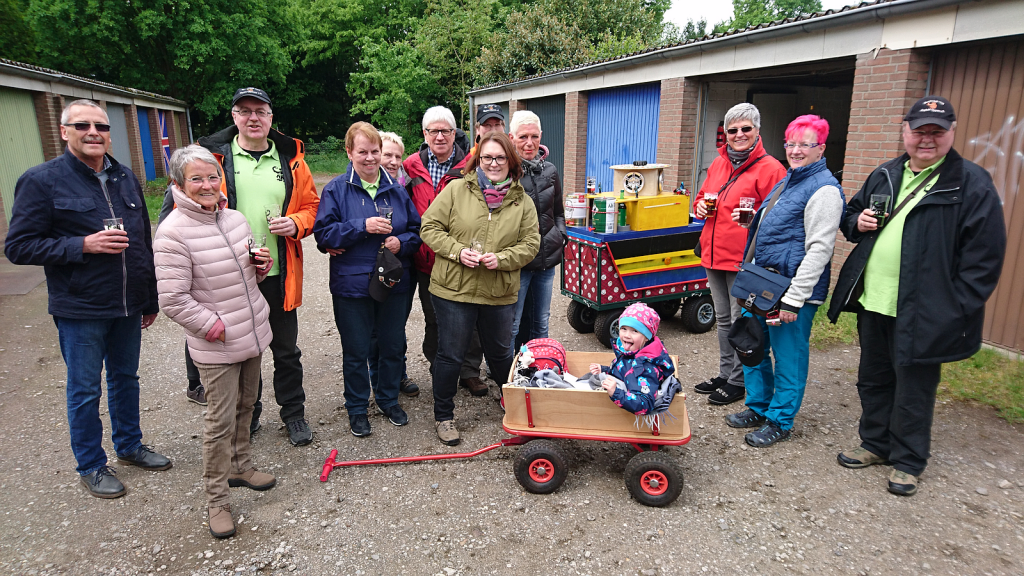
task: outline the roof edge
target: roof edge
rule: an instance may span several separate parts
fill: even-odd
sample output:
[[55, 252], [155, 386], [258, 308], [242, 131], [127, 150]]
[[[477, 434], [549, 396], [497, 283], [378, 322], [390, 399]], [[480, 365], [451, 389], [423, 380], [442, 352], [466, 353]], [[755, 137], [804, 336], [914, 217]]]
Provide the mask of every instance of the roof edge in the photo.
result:
[[140, 97], [174, 104], [188, 109], [188, 102], [176, 98], [142, 90], [90, 79], [26, 63], [0, 58], [0, 71], [7, 72], [14, 75], [51, 82], [55, 81], [81, 87], [85, 87], [131, 97]]

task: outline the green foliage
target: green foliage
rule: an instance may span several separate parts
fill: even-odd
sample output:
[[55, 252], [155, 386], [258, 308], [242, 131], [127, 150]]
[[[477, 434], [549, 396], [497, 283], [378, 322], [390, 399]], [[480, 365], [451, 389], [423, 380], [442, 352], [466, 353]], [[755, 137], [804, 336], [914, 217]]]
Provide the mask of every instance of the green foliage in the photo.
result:
[[671, 0], [539, 0], [539, 6], [551, 14], [557, 16], [566, 23], [579, 29], [591, 45], [598, 45], [609, 36], [617, 40], [628, 38], [638, 38], [647, 43], [655, 42], [660, 36], [662, 31], [662, 22], [665, 11], [671, 6]]
[[612, 58], [623, 55], [641, 51], [648, 47], [648, 43], [642, 38], [638, 36], [634, 36], [618, 38], [609, 33], [591, 50], [590, 58], [596, 60]]
[[348, 160], [347, 155], [343, 152], [335, 152], [335, 153], [312, 155], [305, 158], [312, 173], [317, 174], [342, 174], [347, 170], [348, 164]]
[[323, 142], [317, 143], [312, 138], [305, 142], [306, 155], [321, 155], [337, 153], [343, 149], [344, 141], [332, 135], [325, 137]]
[[815, 349], [826, 350], [834, 346], [856, 344], [858, 339], [855, 315], [850, 313], [842, 313], [836, 324], [832, 324], [827, 316], [831, 296], [819, 308], [813, 320], [810, 343]]
[[479, 83], [484, 84], [528, 76], [585, 62], [590, 58], [590, 47], [579, 28], [562, 20], [539, 4], [533, 4], [520, 11], [512, 12], [506, 20], [506, 31], [496, 32], [482, 50], [479, 60]]
[[964, 401], [974, 401], [996, 408], [1000, 416], [1012, 423], [1024, 423], [1024, 362], [1016, 358], [1010, 358], [993, 350], [983, 349], [971, 358], [959, 362], [943, 365], [938, 397]]
[[732, 19], [715, 25], [713, 32], [718, 33], [725, 32], [731, 29], [738, 30], [751, 26], [820, 11], [822, 7], [820, 0], [733, 0], [734, 13]]
[[166, 178], [158, 178], [142, 183], [143, 191], [148, 213], [150, 218], [151, 226], [155, 229], [157, 224], [165, 193], [169, 180]]
[[36, 43], [35, 34], [26, 20], [24, 14], [27, 7], [19, 0], [0, 0], [0, 57], [23, 62], [34, 62], [36, 58]]
[[662, 35], [659, 44], [664, 45], [680, 43], [690, 40], [699, 40], [708, 34], [706, 18], [695, 21], [691, 19], [687, 21], [686, 25], [681, 29], [673, 23], [668, 22], [663, 25]]

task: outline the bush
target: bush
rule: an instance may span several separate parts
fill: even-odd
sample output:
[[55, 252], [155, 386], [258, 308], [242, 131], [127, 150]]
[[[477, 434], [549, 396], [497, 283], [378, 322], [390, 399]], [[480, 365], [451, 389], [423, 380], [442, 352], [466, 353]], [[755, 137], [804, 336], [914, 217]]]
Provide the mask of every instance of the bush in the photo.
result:
[[306, 154], [311, 156], [328, 155], [334, 154], [342, 150], [343, 141], [331, 135], [326, 137], [323, 142], [318, 143], [311, 139], [306, 143]]

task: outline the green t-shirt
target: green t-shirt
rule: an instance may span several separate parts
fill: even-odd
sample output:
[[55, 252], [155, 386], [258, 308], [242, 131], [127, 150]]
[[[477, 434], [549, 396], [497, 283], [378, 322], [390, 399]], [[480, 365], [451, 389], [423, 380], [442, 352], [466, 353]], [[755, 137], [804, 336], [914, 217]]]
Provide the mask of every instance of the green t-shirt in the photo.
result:
[[[894, 217], [886, 221], [870, 254], [863, 276], [864, 290], [858, 301], [866, 310], [892, 317], [896, 317], [899, 288], [899, 280], [903, 231], [906, 217], [916, 205], [930, 191], [937, 178], [930, 182]], [[903, 201], [905, 197], [944, 163], [944, 158], [915, 175], [909, 167], [909, 160], [904, 166], [901, 186], [896, 199], [891, 203], [890, 212]]]
[[277, 236], [270, 233], [266, 215], [266, 205], [280, 206], [282, 211], [286, 191], [279, 153], [272, 141], [270, 150], [265, 153], [257, 160], [238, 145], [237, 135], [231, 145], [233, 160], [234, 178], [236, 193], [236, 209], [245, 216], [254, 235], [266, 234], [269, 252], [274, 262], [267, 276], [280, 275], [280, 260], [278, 256]]
[[376, 181], [371, 183], [363, 182], [363, 187], [366, 192], [370, 195], [371, 199], [375, 199], [375, 195], [379, 189], [380, 176], [378, 170], [378, 176]]

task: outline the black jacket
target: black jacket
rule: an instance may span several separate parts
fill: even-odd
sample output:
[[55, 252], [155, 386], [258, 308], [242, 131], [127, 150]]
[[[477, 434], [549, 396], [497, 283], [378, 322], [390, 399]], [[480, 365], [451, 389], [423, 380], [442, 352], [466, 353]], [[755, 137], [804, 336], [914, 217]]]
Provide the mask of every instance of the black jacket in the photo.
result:
[[562, 188], [560, 177], [555, 166], [546, 160], [546, 149], [541, 148], [541, 152], [534, 162], [523, 161], [524, 175], [520, 181], [527, 193], [533, 200], [537, 211], [541, 238], [540, 250], [534, 260], [525, 266], [525, 270], [546, 270], [552, 268], [561, 262], [563, 248], [567, 239]]
[[[79, 319], [104, 319], [159, 313], [149, 216], [139, 181], [131, 171], [108, 155], [111, 166], [106, 169], [108, 198], [92, 169], [67, 150], [63, 155], [27, 170], [17, 181], [10, 225], [5, 245], [5, 255], [13, 264], [44, 265], [49, 297], [48, 310], [52, 316]], [[102, 230], [104, 218], [121, 217], [129, 239], [129, 247], [120, 254], [83, 254], [84, 237]]]
[[[1000, 275], [1006, 246], [1006, 233], [1002, 204], [988, 172], [951, 149], [931, 189], [906, 216], [903, 233], [896, 324], [896, 363], [901, 366], [951, 362], [970, 357], [980, 349], [986, 301], [995, 288]], [[905, 163], [910, 157], [906, 154], [875, 169], [849, 203], [841, 227], [847, 239], [857, 244], [843, 265], [832, 298], [828, 317], [835, 323], [841, 311], [858, 312], [863, 310], [858, 301], [863, 289], [862, 274], [879, 233], [875, 231], [861, 234], [856, 227], [857, 217], [868, 206], [871, 193], [893, 195], [900, 187]]]

